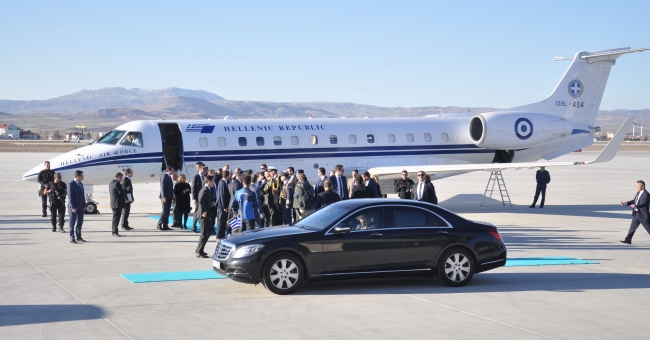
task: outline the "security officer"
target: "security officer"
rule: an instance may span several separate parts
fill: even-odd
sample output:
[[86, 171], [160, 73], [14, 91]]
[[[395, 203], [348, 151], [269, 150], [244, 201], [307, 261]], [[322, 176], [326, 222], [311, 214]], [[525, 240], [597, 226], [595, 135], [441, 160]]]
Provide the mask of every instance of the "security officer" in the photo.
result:
[[59, 227], [59, 231], [63, 233], [65, 232], [64, 228], [65, 208], [65, 201], [67, 193], [67, 186], [61, 179], [61, 174], [57, 172], [54, 176], [54, 180], [44, 185], [43, 192], [43, 196], [49, 196], [52, 228], [52, 232], [56, 232], [56, 221], [58, 215]]
[[45, 160], [44, 165], [45, 169], [39, 172], [38, 177], [38, 182], [40, 183], [39, 194], [41, 198], [42, 202], [42, 217], [47, 217], [47, 194], [43, 194], [44, 185], [53, 182], [55, 173], [50, 168], [50, 162]]

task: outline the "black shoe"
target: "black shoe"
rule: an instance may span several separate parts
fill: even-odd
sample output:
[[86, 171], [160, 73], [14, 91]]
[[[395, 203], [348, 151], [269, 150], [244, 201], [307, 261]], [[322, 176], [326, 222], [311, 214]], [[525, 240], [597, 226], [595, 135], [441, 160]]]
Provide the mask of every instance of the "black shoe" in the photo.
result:
[[197, 253], [196, 256], [198, 258], [208, 258], [209, 256], [207, 254], [203, 253]]
[[52, 230], [52, 232], [56, 232], [57, 231], [55, 226]]
[[76, 241], [79, 242], [87, 242], [85, 240], [81, 238], [77, 238]]
[[127, 227], [123, 227], [122, 230], [129, 231], [127, 230], [131, 230], [134, 228]]
[[528, 207], [530, 208], [535, 208], [535, 205], [531, 205], [531, 206]]
[[544, 206], [540, 206], [539, 208], [544, 208]]
[[192, 232], [197, 233], [198, 232], [197, 229], [193, 228], [195, 229], [192, 229]]
[[71, 239], [70, 242], [71, 243], [77, 244], [77, 242], [73, 239]]
[[59, 232], [64, 233], [66, 232], [65, 229], [61, 228], [60, 227]]
[[42, 217], [47, 217], [47, 215], [48, 214], [44, 213], [43, 212]]
[[174, 229], [167, 226], [166, 226], [161, 229], [163, 230], [174, 230]]
[[627, 244], [631, 244], [631, 240], [622, 240], [619, 242]]
[[112, 236], [116, 237], [120, 237], [122, 236], [118, 233], [112, 233]]

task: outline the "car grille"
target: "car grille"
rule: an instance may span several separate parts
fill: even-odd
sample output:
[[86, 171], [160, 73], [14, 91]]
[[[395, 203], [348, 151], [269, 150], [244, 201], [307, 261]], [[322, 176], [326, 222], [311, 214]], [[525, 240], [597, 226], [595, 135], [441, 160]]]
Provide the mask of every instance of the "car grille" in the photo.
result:
[[231, 245], [224, 242], [220, 242], [216, 250], [216, 259], [219, 261], [223, 261], [229, 258], [230, 255], [234, 247]]

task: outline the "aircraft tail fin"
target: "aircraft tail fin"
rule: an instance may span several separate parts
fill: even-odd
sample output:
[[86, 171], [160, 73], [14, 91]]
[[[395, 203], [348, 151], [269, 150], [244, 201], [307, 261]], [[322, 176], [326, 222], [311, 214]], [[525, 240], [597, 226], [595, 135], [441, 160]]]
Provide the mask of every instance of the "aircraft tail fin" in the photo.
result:
[[615, 63], [617, 58], [624, 54], [649, 50], [650, 47], [637, 49], [623, 48], [591, 52], [578, 52], [573, 58], [559, 57], [554, 58], [555, 61], [564, 60], [573, 60], [570, 66], [551, 95], [543, 101], [506, 110], [513, 111], [539, 112], [563, 117], [573, 122], [594, 127], [596, 118], [611, 68]]

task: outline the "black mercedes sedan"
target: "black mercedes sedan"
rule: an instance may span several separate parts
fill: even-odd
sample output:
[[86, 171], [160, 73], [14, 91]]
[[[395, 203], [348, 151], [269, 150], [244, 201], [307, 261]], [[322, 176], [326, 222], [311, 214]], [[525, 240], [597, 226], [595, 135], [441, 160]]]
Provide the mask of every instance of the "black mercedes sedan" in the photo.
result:
[[219, 242], [213, 256], [213, 270], [236, 281], [256, 284], [260, 282], [270, 291], [277, 294], [287, 294], [295, 291], [303, 282], [327, 279], [345, 279], [387, 276], [436, 276], [446, 285], [458, 287], [467, 284], [474, 274], [506, 265], [506, 247], [495, 225], [467, 220], [441, 207], [427, 203], [409, 200], [387, 199], [355, 199], [335, 203], [313, 213], [293, 225], [258, 229], [230, 237]]

